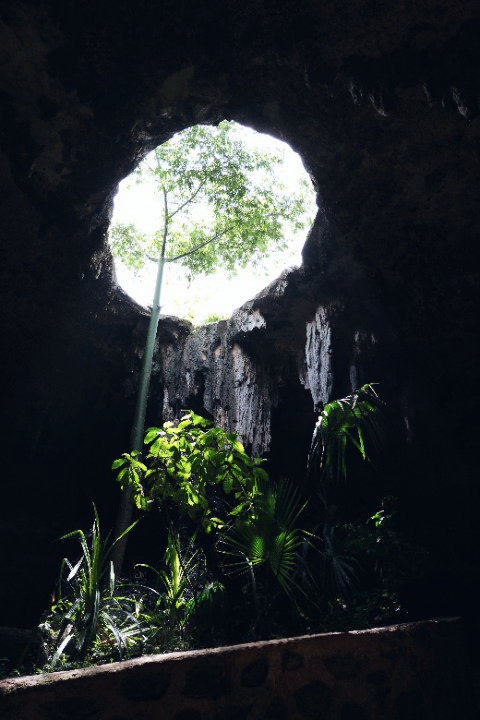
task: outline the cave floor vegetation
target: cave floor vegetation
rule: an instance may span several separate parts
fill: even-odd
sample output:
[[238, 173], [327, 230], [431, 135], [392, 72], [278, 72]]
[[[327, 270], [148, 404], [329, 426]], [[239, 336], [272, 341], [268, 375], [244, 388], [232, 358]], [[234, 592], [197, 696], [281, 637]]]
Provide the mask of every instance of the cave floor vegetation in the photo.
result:
[[[164, 553], [157, 564], [137, 563], [131, 574], [116, 577], [110, 555], [116, 542], [103, 534], [95, 504], [93, 525], [88, 532], [78, 529], [61, 538], [80, 547], [80, 555], [74, 561], [64, 558], [50, 606], [18, 656], [1, 660], [2, 676], [65, 670], [128, 659], [145, 655], [334, 631], [371, 628], [409, 619], [401, 598], [404, 583], [421, 574], [427, 554], [406, 540], [396, 528], [397, 499], [390, 496], [379, 498], [377, 508], [345, 513], [347, 466], [360, 459], [370, 465], [370, 447], [377, 448], [381, 433], [381, 405], [373, 385], [366, 385], [350, 395], [324, 406], [314, 429], [306, 477], [295, 483], [286, 477], [271, 479], [262, 467], [263, 460], [250, 458], [235, 433], [227, 433], [192, 411], [186, 411], [178, 422], [165, 422], [161, 428], [149, 428], [145, 435], [145, 453], [125, 453], [112, 464], [122, 489], [129, 486], [140, 513], [155, 512], [164, 540]], [[141, 533], [140, 517], [123, 534]]]

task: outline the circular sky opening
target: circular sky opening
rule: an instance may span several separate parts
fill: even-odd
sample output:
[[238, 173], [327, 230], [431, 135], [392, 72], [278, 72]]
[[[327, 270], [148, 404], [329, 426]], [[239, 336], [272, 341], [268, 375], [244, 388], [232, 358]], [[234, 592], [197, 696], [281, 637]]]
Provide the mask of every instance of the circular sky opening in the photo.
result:
[[[280, 275], [284, 268], [298, 266], [302, 263], [301, 253], [307, 234], [316, 214], [315, 192], [310, 178], [299, 155], [283, 142], [236, 123], [221, 123], [220, 127], [228, 125], [229, 129], [248, 151], [277, 158], [274, 164], [274, 186], [283, 197], [301, 195], [301, 211], [296, 230], [279, 216], [282, 227], [282, 242], [272, 245], [262, 259], [255, 258], [232, 276], [232, 269], [220, 267], [215, 273], [206, 275], [193, 272], [175, 261], [165, 265], [160, 304], [162, 314], [173, 315], [187, 319], [197, 326], [229, 317], [235, 309], [254, 296]], [[112, 238], [113, 229], [118, 226], [133, 227], [144, 237], [162, 234], [164, 200], [157, 181], [151, 171], [155, 161], [155, 150], [141, 162], [138, 170], [121, 182], [115, 199], [110, 233]], [[115, 268], [118, 283], [136, 302], [145, 307], [152, 306], [157, 270], [156, 259], [149, 254], [143, 268], [127, 266], [114, 250]], [[195, 212], [202, 222], [202, 204]], [[179, 132], [169, 143], [182, 136]]]

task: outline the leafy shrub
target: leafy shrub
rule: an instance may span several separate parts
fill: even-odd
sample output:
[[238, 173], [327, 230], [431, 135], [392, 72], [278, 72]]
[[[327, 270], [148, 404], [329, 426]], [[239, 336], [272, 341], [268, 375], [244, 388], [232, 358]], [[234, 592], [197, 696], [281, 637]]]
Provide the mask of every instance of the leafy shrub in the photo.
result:
[[[144, 462], [140, 460], [138, 452], [125, 453], [113, 463], [112, 469], [117, 470], [117, 479], [123, 489], [129, 485], [133, 488], [133, 498], [138, 509], [147, 510], [155, 503], [163, 511], [167, 526], [171, 526], [169, 514], [173, 508], [179, 515], [193, 520], [208, 533], [215, 529], [222, 529], [229, 517], [237, 517], [251, 513], [259, 482], [268, 478], [267, 474], [260, 466], [263, 460], [250, 458], [235, 433], [228, 433], [192, 411], [187, 411], [177, 423], [165, 422], [161, 428], [149, 428], [145, 435], [145, 443], [149, 447]], [[227, 495], [234, 501], [222, 518], [216, 512], [228, 505], [224, 502]]]
[[[137, 508], [144, 511], [157, 506], [167, 532], [166, 551], [159, 567], [139, 564], [135, 579], [116, 586], [109, 555], [112, 545], [101, 538], [97, 509], [89, 543], [81, 529], [66, 535], [79, 541], [83, 555], [75, 565], [64, 559], [57, 598], [46, 621], [52, 640], [48, 670], [124, 658], [148, 652], [164, 652], [201, 646], [305, 633], [370, 627], [402, 619], [398, 593], [404, 579], [421, 570], [426, 554], [407, 543], [395, 529], [396, 499], [385, 497], [378, 512], [361, 522], [344, 522], [330, 502], [331, 487], [346, 477], [346, 449], [349, 444], [367, 461], [366, 436], [379, 441], [379, 402], [372, 385], [365, 385], [353, 394], [324, 406], [315, 429], [308, 465], [317, 485], [294, 486], [287, 478], [273, 483], [261, 466], [262, 460], [250, 458], [235, 433], [227, 433], [189, 410], [177, 422], [146, 430], [144, 459], [137, 453], [125, 453], [112, 464], [122, 488], [131, 487]], [[312, 493], [318, 512], [311, 514]]]

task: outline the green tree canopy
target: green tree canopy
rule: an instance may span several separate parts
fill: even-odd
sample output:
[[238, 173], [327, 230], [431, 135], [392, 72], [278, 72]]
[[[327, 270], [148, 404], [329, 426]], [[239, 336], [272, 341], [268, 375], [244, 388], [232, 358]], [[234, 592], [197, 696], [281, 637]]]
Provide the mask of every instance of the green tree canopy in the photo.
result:
[[284, 160], [282, 153], [250, 148], [240, 134], [235, 123], [224, 121], [217, 126], [193, 126], [176, 135], [155, 150], [135, 171], [138, 182], [153, 180], [159, 195], [159, 228], [151, 234], [142, 233], [132, 224], [115, 223], [109, 232], [113, 255], [134, 271], [140, 271], [148, 260], [156, 259], [165, 249], [165, 261], [174, 260], [187, 267], [191, 276], [212, 273], [222, 267], [232, 276], [250, 262], [258, 264], [267, 259], [272, 251], [287, 248], [291, 234], [307, 227], [311, 220], [311, 188], [307, 180], [302, 180], [293, 192], [279, 180], [278, 172]]

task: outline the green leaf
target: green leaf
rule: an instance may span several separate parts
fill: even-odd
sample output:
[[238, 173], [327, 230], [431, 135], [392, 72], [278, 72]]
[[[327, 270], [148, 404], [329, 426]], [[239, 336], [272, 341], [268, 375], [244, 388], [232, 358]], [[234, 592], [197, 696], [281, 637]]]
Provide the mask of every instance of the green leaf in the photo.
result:
[[226, 494], [230, 494], [232, 490], [233, 486], [233, 479], [230, 477], [228, 477], [224, 480], [223, 485], [223, 489]]
[[150, 443], [150, 450], [144, 462], [129, 454], [122, 455], [123, 464], [118, 468], [117, 479], [123, 488], [129, 485], [133, 488], [133, 501], [138, 509], [148, 510], [155, 501], [161, 506], [166, 502], [175, 504], [180, 513], [196, 519], [210, 532], [223, 526], [227, 520], [216, 517], [211, 519], [212, 507], [216, 507], [220, 496], [234, 495], [234, 505], [224, 512], [230, 512], [232, 517], [240, 516], [248, 512], [258, 492], [258, 484], [261, 479], [268, 480], [268, 474], [260, 467], [261, 459], [250, 460], [234, 432], [229, 434], [188, 410], [177, 425], [168, 420], [161, 428], [148, 428], [146, 438]]
[[153, 427], [148, 429], [147, 430], [145, 434], [144, 443], [147, 444], [151, 443], [151, 442], [157, 438], [157, 437], [161, 432], [160, 428]]
[[243, 444], [238, 440], [233, 440], [232, 443], [232, 448], [234, 451], [243, 455], [245, 452]]
[[125, 465], [128, 461], [125, 457], [121, 457], [113, 462], [111, 468], [113, 470], [114, 470]]

